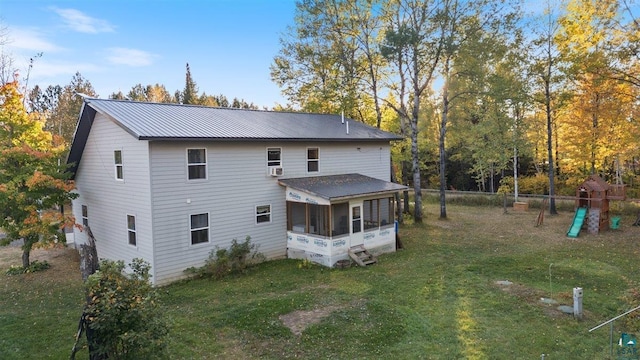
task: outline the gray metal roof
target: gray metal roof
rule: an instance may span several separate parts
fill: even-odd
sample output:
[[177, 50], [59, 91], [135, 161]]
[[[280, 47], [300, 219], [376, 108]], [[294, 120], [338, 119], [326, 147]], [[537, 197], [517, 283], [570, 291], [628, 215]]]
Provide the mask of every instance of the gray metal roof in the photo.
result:
[[195, 140], [218, 141], [326, 141], [332, 142], [349, 141], [379, 141], [386, 142], [403, 139], [398, 136], [350, 119], [344, 119], [339, 115], [265, 111], [229, 108], [220, 108], [200, 106], [99, 99], [85, 97], [67, 162], [72, 165], [69, 170], [74, 178], [96, 114], [101, 113], [107, 116], [138, 140]]
[[344, 174], [340, 175], [336, 175], [312, 177], [280, 179], [279, 184], [329, 200], [336, 200], [361, 196], [389, 193], [393, 193], [407, 189], [407, 187], [402, 185], [374, 178], [359, 174]]
[[383, 131], [354, 120], [345, 119], [344, 125], [340, 115], [266, 111], [229, 108], [220, 108], [189, 105], [140, 102], [86, 98], [85, 104], [101, 113], [108, 115], [133, 136], [142, 140], [171, 140], [176, 139], [231, 140], [323, 140], [340, 141], [359, 140], [388, 141], [401, 139], [397, 135]]

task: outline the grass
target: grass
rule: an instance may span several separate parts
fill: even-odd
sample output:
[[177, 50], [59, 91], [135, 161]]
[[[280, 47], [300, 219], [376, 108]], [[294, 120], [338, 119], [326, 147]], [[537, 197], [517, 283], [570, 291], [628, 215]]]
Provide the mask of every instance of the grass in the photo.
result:
[[[317, 359], [335, 358], [460, 359], [537, 359], [543, 354], [556, 359], [607, 359], [609, 355], [609, 326], [589, 333], [590, 328], [637, 305], [623, 301], [623, 297], [630, 289], [639, 287], [638, 242], [640, 228], [630, 226], [636, 215], [623, 215], [621, 229], [594, 235], [583, 233], [575, 240], [565, 236], [573, 216], [569, 211], [553, 216], [546, 215], [542, 226], [534, 227], [537, 211], [503, 214], [501, 207], [448, 205], [448, 220], [438, 220], [438, 204], [426, 204], [424, 224], [406, 224], [400, 228], [405, 249], [380, 257], [376, 266], [338, 270], [319, 267], [299, 268], [299, 261], [287, 260], [267, 262], [249, 270], [247, 274], [217, 281], [202, 279], [187, 281], [160, 288], [164, 312], [171, 325], [169, 340], [169, 357], [176, 359], [277, 359], [294, 358]], [[7, 277], [3, 271], [10, 266], [0, 262], [0, 359], [68, 358], [71, 349], [83, 298], [76, 256], [71, 261], [63, 263], [50, 258], [52, 268], [42, 273]], [[540, 297], [550, 297], [571, 306], [573, 287], [584, 288], [584, 319], [580, 321], [540, 302]], [[634, 332], [615, 321], [614, 340], [624, 331]], [[509, 286], [496, 285], [497, 280], [509, 280], [515, 284]], [[299, 336], [288, 327], [292, 322], [298, 326]]]

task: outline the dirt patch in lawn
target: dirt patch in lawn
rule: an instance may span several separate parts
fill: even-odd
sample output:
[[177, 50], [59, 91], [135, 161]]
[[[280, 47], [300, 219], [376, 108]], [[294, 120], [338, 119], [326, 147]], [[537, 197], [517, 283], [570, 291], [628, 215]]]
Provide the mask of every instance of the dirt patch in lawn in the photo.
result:
[[280, 316], [279, 318], [282, 322], [284, 326], [288, 327], [294, 335], [299, 336], [308, 326], [319, 323], [325, 318], [335, 311], [342, 307], [337, 306], [328, 306], [311, 310], [299, 310]]
[[[510, 283], [512, 284], [504, 284], [500, 282], [496, 282], [496, 286], [508, 293], [529, 304], [536, 305], [540, 307], [546, 315], [552, 318], [557, 318], [562, 316], [566, 316], [568, 315], [557, 308], [561, 305], [569, 305], [573, 306], [573, 299], [571, 293], [565, 292], [554, 293], [553, 298], [557, 303], [547, 303], [541, 299], [548, 300], [548, 293], [542, 290], [530, 288], [520, 284]], [[583, 312], [585, 317], [588, 315], [587, 312]]]
[[[30, 254], [30, 261], [48, 262], [51, 268], [43, 272], [39, 272], [42, 276], [52, 280], [59, 279], [62, 275], [69, 279], [69, 276], [76, 276], [80, 277], [79, 258], [79, 254], [77, 250], [60, 245], [56, 245], [51, 247], [33, 249]], [[22, 266], [22, 250], [20, 246], [9, 245], [0, 247], [0, 273], [4, 274], [11, 266]]]

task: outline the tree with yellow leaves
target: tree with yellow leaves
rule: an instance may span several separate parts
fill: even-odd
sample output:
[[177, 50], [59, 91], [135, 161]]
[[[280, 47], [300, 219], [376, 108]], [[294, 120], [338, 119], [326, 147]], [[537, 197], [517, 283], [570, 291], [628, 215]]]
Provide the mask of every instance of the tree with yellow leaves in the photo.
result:
[[567, 3], [567, 14], [560, 19], [561, 30], [556, 38], [559, 49], [569, 61], [571, 65], [566, 71], [571, 79], [571, 90], [573, 94], [570, 104], [560, 116], [564, 131], [558, 134], [561, 144], [564, 144], [562, 151], [567, 171], [584, 175], [598, 173], [612, 177], [616, 170], [615, 162], [627, 160], [619, 157], [631, 154], [630, 150], [636, 148], [639, 127], [633, 116], [637, 109], [638, 88], [630, 82], [620, 78], [615, 70], [616, 64], [620, 61], [618, 49], [626, 43], [628, 35], [620, 30], [618, 24], [622, 22], [619, 2], [614, 0], [572, 0]]
[[72, 191], [75, 183], [68, 179], [64, 166], [59, 164], [58, 160], [65, 147], [62, 141], [43, 129], [45, 121], [36, 113], [26, 113], [16, 80], [0, 87], [0, 228], [7, 236], [0, 240], [0, 244], [5, 245], [20, 239], [24, 241], [23, 246], [22, 264], [25, 271], [29, 269], [30, 261], [30, 252], [35, 245], [54, 241], [60, 230], [67, 224], [73, 224], [73, 219], [53, 209], [76, 196]]

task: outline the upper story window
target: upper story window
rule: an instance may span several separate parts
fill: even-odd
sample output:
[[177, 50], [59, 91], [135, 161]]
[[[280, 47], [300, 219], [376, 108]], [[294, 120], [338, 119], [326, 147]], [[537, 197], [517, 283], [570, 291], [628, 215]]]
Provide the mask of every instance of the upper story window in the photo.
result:
[[192, 245], [201, 243], [205, 243], [209, 241], [209, 213], [203, 213], [199, 214], [190, 215], [190, 225], [191, 243]]
[[269, 205], [258, 205], [260, 206], [256, 206], [256, 223], [261, 223], [270, 222], [271, 220], [271, 206]]
[[200, 179], [206, 179], [207, 170], [206, 161], [206, 149], [187, 149], [188, 177], [189, 180]]
[[282, 152], [281, 148], [267, 148], [267, 164], [269, 167], [278, 166], [282, 166], [281, 156], [281, 152]]
[[114, 154], [115, 177], [118, 180], [122, 180], [124, 179], [123, 172], [122, 150], [116, 150], [115, 149]]
[[307, 151], [307, 171], [310, 172], [318, 172], [319, 170], [319, 149], [317, 148], [308, 148]]
[[137, 242], [136, 221], [136, 220], [135, 216], [131, 215], [127, 215], [127, 219], [128, 239], [128, 243], [131, 245], [136, 246]]
[[86, 205], [82, 205], [81, 207], [81, 211], [82, 221], [83, 226], [88, 226], [88, 209]]

